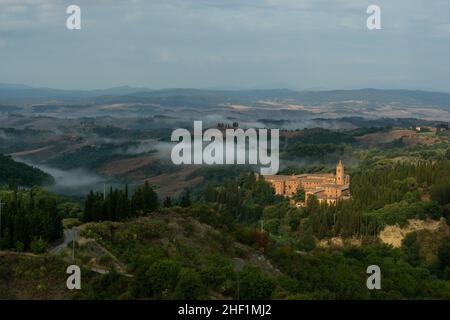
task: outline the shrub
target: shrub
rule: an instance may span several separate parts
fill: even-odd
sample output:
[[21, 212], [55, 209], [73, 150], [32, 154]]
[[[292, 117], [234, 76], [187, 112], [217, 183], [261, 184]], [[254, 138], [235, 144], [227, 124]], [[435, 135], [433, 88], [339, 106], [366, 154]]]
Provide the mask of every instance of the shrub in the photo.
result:
[[24, 244], [22, 242], [18, 241], [15, 242], [15, 247], [16, 251], [21, 252], [23, 252], [25, 248]]
[[239, 286], [240, 298], [246, 300], [257, 300], [270, 299], [275, 286], [272, 280], [258, 268], [252, 267], [245, 267], [240, 274]]
[[38, 254], [44, 253], [46, 249], [47, 246], [46, 242], [41, 238], [37, 238], [39, 239], [34, 239], [30, 244], [30, 248], [33, 253]]
[[178, 283], [175, 290], [175, 297], [178, 299], [189, 299], [189, 300], [202, 298], [201, 297], [206, 293], [206, 289], [202, 282], [199, 274], [195, 270], [188, 268], [183, 268], [180, 272], [178, 278]]
[[143, 281], [138, 285], [142, 286], [143, 291], [148, 295], [159, 298], [166, 297], [172, 293], [174, 289], [177, 284], [178, 279], [178, 275], [180, 271], [180, 267], [178, 263], [172, 260], [165, 259], [153, 263], [146, 273], [145, 273]]

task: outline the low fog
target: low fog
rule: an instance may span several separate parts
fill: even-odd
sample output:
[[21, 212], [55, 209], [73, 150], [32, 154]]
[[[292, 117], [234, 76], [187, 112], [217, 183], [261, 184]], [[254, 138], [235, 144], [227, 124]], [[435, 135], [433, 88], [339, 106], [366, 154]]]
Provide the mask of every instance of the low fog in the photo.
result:
[[68, 196], [75, 196], [77, 197], [84, 196], [91, 190], [102, 191], [104, 187], [104, 184], [108, 184], [108, 186], [114, 183], [110, 178], [98, 174], [82, 168], [71, 169], [69, 170], [64, 170], [40, 164], [33, 163], [29, 161], [19, 158], [14, 159], [17, 161], [23, 162], [29, 165], [37, 168], [50, 175], [55, 179], [55, 183], [46, 187], [50, 190]]

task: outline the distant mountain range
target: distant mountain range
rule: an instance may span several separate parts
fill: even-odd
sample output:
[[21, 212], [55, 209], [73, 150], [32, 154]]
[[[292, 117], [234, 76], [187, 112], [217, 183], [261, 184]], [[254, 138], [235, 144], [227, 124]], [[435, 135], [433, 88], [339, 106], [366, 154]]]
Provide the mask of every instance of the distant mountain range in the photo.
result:
[[26, 103], [32, 101], [32, 103], [45, 102], [52, 100], [65, 100], [72, 101], [82, 99], [106, 96], [116, 96], [132, 94], [138, 92], [144, 92], [151, 91], [150, 89], [142, 88], [135, 88], [127, 86], [116, 87], [108, 89], [88, 90], [66, 90], [47, 88], [36, 88], [24, 85], [16, 84], [0, 84], [0, 104], [9, 103]]
[[291, 100], [297, 104], [314, 105], [349, 103], [355, 104], [361, 101], [377, 106], [385, 104], [409, 106], [430, 106], [450, 109], [450, 93], [413, 90], [396, 90], [374, 89], [311, 91], [297, 91], [289, 89], [243, 90], [210, 90], [183, 88], [178, 88], [157, 90], [124, 86], [107, 89], [91, 90], [64, 90], [48, 88], [36, 88], [19, 84], [0, 84], [0, 107], [46, 103], [75, 104], [122, 103], [157, 103], [168, 100], [172, 101], [176, 104], [184, 102], [188, 105], [194, 103], [200, 106], [221, 103], [254, 103], [260, 100]]

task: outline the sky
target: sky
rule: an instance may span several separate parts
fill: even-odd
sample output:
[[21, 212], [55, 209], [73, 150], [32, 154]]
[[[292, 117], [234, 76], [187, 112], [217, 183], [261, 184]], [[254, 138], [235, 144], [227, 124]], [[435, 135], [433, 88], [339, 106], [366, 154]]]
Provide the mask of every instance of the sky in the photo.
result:
[[[158, 89], [163, 88], [245, 89], [287, 88], [301, 90], [374, 88], [397, 89], [419, 89], [450, 92], [450, 0], [177, 0], [0, 0], [0, 83], [12, 83], [66, 89], [98, 89], [125, 85]], [[67, 30], [66, 25], [66, 7], [74, 3], [81, 7], [81, 30]], [[374, 3], [381, 8], [381, 30], [368, 30], [366, 8]]]

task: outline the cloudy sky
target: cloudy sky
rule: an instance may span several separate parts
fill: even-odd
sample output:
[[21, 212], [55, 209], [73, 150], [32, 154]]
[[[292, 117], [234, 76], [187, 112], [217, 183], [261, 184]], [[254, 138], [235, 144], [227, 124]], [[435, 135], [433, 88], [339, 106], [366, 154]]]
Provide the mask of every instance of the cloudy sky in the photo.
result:
[[[296, 89], [327, 89], [375, 87], [380, 88], [400, 88], [450, 91], [450, 0], [184, 0], [80, 0], [76, 1], [56, 0], [0, 0], [0, 83], [21, 83], [33, 86], [78, 89], [104, 88], [125, 85], [155, 88], [182, 87], [235, 89], [284, 87]], [[80, 5], [82, 12], [82, 30], [66, 30], [66, 7], [71, 4]], [[368, 30], [366, 26], [366, 9], [371, 3], [381, 6], [382, 30]]]

